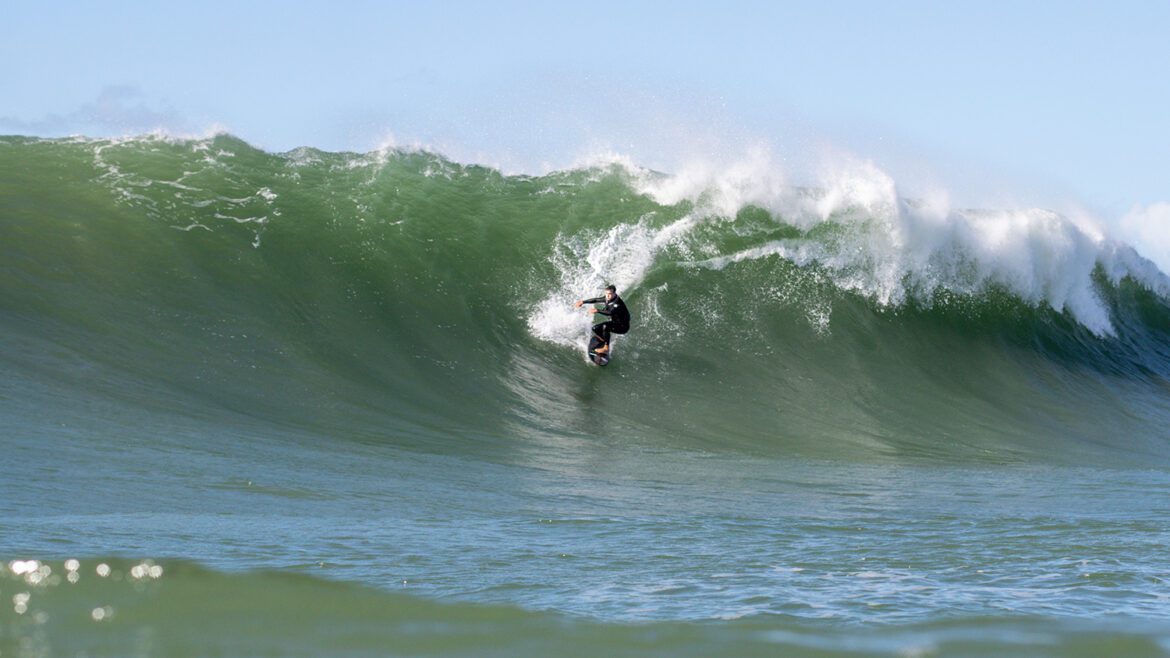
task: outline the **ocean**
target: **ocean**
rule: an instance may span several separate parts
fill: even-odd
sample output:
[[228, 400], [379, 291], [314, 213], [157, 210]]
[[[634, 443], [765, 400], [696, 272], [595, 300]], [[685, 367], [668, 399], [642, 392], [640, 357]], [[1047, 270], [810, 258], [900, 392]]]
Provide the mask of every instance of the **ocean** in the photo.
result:
[[[794, 185], [762, 166], [659, 173], [619, 158], [533, 176], [457, 162], [425, 150], [266, 152], [226, 133], [201, 140], [151, 136], [117, 139], [0, 137], [0, 656], [366, 656], [407, 655], [1166, 656], [1170, 648], [1170, 277], [1087, 220], [1040, 208], [965, 208], [900, 192], [896, 181], [871, 165], [844, 166], [822, 185]], [[612, 282], [633, 312], [633, 330], [615, 340], [611, 364], [598, 369], [584, 355], [591, 319], [572, 305]]]

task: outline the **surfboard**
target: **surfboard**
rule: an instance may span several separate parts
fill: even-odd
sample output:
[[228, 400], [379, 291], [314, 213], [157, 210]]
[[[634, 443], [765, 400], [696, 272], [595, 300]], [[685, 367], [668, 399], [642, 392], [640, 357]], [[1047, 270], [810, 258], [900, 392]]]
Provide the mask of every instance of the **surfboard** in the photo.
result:
[[610, 353], [602, 354], [595, 353], [594, 350], [598, 348], [603, 344], [600, 338], [591, 333], [589, 344], [587, 350], [587, 355], [592, 362], [599, 366], [604, 366], [608, 364], [610, 360]]

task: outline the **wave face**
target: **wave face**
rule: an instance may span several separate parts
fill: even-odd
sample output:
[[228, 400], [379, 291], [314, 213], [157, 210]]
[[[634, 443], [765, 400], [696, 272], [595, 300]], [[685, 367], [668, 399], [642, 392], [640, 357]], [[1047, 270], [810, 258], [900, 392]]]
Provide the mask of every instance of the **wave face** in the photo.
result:
[[[24, 385], [76, 389], [192, 417], [232, 416], [297, 427], [332, 428], [459, 450], [463, 436], [491, 442], [594, 433], [595, 420], [581, 408], [604, 409], [607, 433], [649, 445], [849, 460], [918, 459], [998, 462], [1163, 459], [1170, 409], [1165, 395], [1170, 368], [1170, 281], [1149, 262], [1082, 222], [1039, 209], [960, 210], [938, 200], [901, 198], [893, 181], [869, 166], [843, 167], [817, 188], [788, 186], [763, 162], [665, 175], [617, 162], [536, 176], [510, 176], [424, 152], [327, 153], [306, 148], [272, 155], [225, 134], [211, 139], [48, 140], [0, 138], [0, 310], [7, 370]], [[634, 329], [615, 343], [615, 361], [604, 371], [589, 368], [582, 354], [590, 320], [571, 303], [615, 283], [634, 312]]]

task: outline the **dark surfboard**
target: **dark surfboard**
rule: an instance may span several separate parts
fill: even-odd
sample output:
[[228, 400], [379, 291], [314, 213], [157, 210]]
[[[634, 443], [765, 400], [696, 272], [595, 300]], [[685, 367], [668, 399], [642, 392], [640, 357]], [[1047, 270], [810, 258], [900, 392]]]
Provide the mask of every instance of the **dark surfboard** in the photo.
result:
[[594, 351], [603, 344], [600, 338], [591, 334], [587, 353], [590, 360], [598, 366], [604, 366], [608, 364], [610, 360], [610, 353], [598, 354]]

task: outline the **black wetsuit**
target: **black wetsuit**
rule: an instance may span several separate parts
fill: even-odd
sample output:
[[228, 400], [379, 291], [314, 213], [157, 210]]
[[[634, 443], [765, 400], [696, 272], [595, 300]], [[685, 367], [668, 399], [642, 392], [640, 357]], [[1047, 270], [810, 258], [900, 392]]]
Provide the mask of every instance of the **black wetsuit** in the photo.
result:
[[623, 300], [619, 296], [615, 295], [608, 303], [604, 296], [582, 301], [586, 304], [605, 303], [605, 307], [594, 312], [607, 316], [609, 320], [593, 325], [593, 331], [608, 345], [612, 333], [617, 334], [626, 334], [630, 327], [630, 313]]

